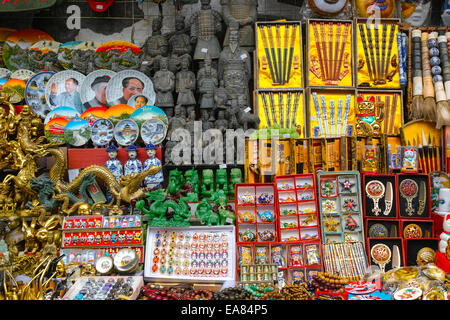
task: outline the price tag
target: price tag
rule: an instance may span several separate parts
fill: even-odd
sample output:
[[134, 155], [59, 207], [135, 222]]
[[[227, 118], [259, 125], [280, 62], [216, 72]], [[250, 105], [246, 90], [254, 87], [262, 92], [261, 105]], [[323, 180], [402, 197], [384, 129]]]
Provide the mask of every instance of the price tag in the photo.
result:
[[248, 108], [244, 109], [244, 112], [248, 113], [249, 111], [250, 113], [251, 109], [250, 107], [246, 107]]
[[290, 134], [283, 134], [283, 138], [290, 138]]
[[240, 57], [243, 61], [243, 59], [247, 58], [247, 54], [246, 53], [243, 53], [243, 55], [242, 53]]
[[233, 222], [231, 218], [226, 218], [226, 223], [232, 224]]
[[227, 167], [227, 165], [225, 164], [220, 164], [219, 167], [221, 169], [226, 169]]
[[208, 48], [202, 48], [201, 51], [203, 53], [207, 53], [208, 52]]

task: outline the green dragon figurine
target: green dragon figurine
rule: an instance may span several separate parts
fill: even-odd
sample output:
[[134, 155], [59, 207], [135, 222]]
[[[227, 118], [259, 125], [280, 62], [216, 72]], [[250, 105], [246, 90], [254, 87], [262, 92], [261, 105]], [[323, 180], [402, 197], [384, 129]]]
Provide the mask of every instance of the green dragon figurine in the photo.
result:
[[167, 188], [167, 193], [170, 195], [176, 195], [181, 188], [182, 188], [184, 184], [182, 172], [177, 169], [174, 169], [169, 172], [169, 182]]
[[213, 195], [214, 191], [214, 177], [213, 170], [209, 169], [204, 169], [202, 172], [202, 181], [201, 192], [202, 198], [205, 198], [209, 200], [212, 200]]
[[198, 202], [199, 198], [200, 187], [200, 183], [198, 173], [198, 171], [193, 168], [189, 170], [187, 170], [184, 174], [185, 180], [186, 185], [190, 185], [192, 189], [192, 191], [188, 193], [191, 202]]
[[228, 186], [227, 173], [226, 169], [218, 169], [216, 172], [216, 192], [220, 190], [221, 190], [226, 194], [228, 194]]
[[230, 188], [229, 193], [232, 199], [236, 198], [235, 197], [235, 184], [238, 183], [242, 183], [243, 181], [242, 176], [242, 172], [240, 168], [232, 168], [230, 174]]
[[[166, 194], [162, 188], [146, 193], [147, 201], [150, 205], [149, 210], [145, 206], [145, 200], [139, 200], [134, 207], [146, 214], [149, 218], [148, 226], [180, 227], [190, 226], [191, 211], [184, 198], [182, 198], [178, 201], [170, 199], [166, 199]], [[173, 211], [173, 215], [171, 219], [167, 219], [167, 214], [170, 207]]]

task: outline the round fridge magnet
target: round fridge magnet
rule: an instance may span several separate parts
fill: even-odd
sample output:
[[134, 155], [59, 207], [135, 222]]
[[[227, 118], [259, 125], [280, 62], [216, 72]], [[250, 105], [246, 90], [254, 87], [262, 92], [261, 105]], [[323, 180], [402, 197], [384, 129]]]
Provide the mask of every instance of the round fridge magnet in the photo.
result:
[[119, 145], [123, 146], [127, 146], [133, 143], [137, 140], [139, 134], [139, 130], [138, 126], [135, 121], [134, 121], [130, 119], [125, 119], [120, 121], [119, 121], [115, 127], [114, 131], [114, 135], [115, 139]]
[[155, 93], [152, 81], [142, 72], [134, 70], [125, 70], [116, 73], [109, 82], [106, 91], [106, 97], [109, 105], [112, 106], [118, 104], [127, 104], [128, 100], [134, 95], [139, 94], [143, 94], [149, 97], [148, 105], [153, 105], [155, 101]]
[[25, 90], [25, 101], [31, 108], [34, 113], [39, 114], [43, 119], [47, 115], [50, 110], [46, 102], [45, 96], [45, 92], [46, 86], [49, 80], [54, 74], [54, 72], [47, 71], [43, 71], [36, 74], [27, 82]]

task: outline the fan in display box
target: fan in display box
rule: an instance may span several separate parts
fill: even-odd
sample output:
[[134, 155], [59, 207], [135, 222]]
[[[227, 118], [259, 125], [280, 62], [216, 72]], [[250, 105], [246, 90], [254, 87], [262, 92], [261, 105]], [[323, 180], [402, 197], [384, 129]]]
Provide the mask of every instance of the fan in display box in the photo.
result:
[[405, 218], [426, 219], [430, 219], [431, 209], [430, 184], [429, 175], [425, 174], [398, 174], [397, 177], [398, 202], [399, 218], [401, 219]]
[[364, 238], [361, 201], [360, 178], [359, 172], [355, 171], [340, 171], [336, 172], [324, 172], [318, 173], [319, 198], [321, 217], [322, 243], [338, 242], [359, 241], [364, 243]]
[[149, 227], [147, 230], [145, 266], [144, 271], [144, 279], [147, 281], [174, 281], [197, 282], [221, 282], [235, 280], [235, 230], [233, 226], [223, 226], [193, 227], [188, 228], [179, 228]]
[[249, 184], [239, 183], [235, 185], [235, 210], [237, 215], [236, 224], [237, 242], [251, 243], [254, 242], [270, 242], [277, 241], [277, 222], [275, 194], [275, 185], [271, 183]]
[[275, 183], [277, 192], [278, 210], [278, 226], [280, 241], [293, 241], [317, 239], [320, 238], [317, 208], [316, 188], [313, 174], [306, 175], [288, 175], [275, 177]]
[[252, 281], [255, 276], [251, 276], [251, 265], [264, 265], [269, 264], [277, 266], [278, 278], [277, 280], [281, 288], [284, 284], [296, 281], [304, 282], [306, 279], [310, 280], [313, 275], [319, 271], [322, 271], [322, 259], [320, 242], [316, 241], [309, 241], [305, 242], [299, 242], [287, 243], [281, 242], [266, 244], [237, 244], [237, 259], [238, 263], [237, 270], [237, 279], [242, 279], [242, 273], [249, 273], [247, 280]]
[[140, 263], [142, 263], [144, 258], [142, 219], [141, 216], [134, 215], [126, 216], [97, 216], [72, 216], [64, 218], [63, 225], [61, 254], [66, 254], [63, 259], [64, 263], [91, 264], [95, 265], [100, 258], [106, 255], [114, 259], [116, 254], [122, 249], [127, 248], [133, 251]]

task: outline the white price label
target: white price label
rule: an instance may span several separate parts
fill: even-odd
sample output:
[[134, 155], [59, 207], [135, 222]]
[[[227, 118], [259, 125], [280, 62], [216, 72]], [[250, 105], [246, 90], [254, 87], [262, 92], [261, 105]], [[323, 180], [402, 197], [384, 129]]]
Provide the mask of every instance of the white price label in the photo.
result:
[[207, 53], [208, 52], [208, 48], [202, 48], [201, 51], [203, 53]]
[[249, 111], [250, 113], [251, 109], [250, 107], [246, 107], [248, 108], [244, 109], [244, 112], [248, 113]]

